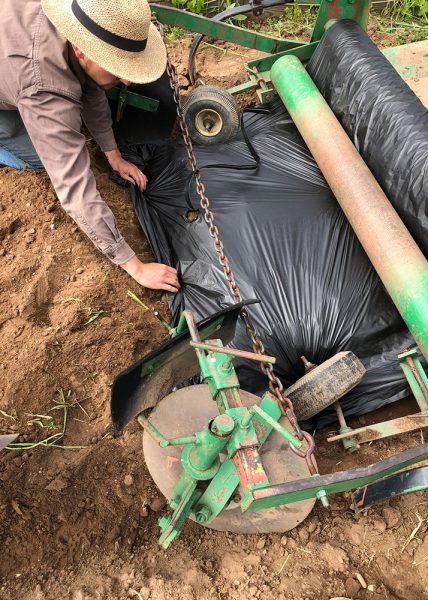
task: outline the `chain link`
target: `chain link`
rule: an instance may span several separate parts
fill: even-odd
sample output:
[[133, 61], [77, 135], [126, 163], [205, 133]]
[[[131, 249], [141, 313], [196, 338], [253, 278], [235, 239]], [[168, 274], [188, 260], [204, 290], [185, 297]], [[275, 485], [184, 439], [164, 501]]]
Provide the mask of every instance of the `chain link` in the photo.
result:
[[[176, 106], [179, 124], [185, 145], [201, 206], [204, 212], [204, 218], [208, 226], [210, 235], [214, 243], [219, 262], [222, 267], [235, 304], [241, 301], [240, 291], [231, 268], [229, 260], [224, 250], [224, 246], [219, 236], [219, 231], [214, 222], [214, 215], [210, 208], [210, 203], [203, 184], [188, 128], [184, 118], [181, 102], [176, 71], [168, 56], [167, 63], [167, 72]], [[305, 452], [290, 445], [290, 449], [305, 460], [312, 475], [318, 472], [313, 460], [315, 445], [313, 438], [310, 434], [301, 430], [296, 417], [291, 400], [284, 395], [284, 388], [282, 383], [275, 373], [271, 364], [260, 363], [261, 370], [268, 378], [270, 391], [274, 394], [283, 413], [288, 419], [294, 430], [299, 440], [305, 439], [308, 445]], [[240, 313], [245, 325], [247, 334], [252, 344], [253, 353], [264, 354], [265, 350], [251, 317], [246, 309], [242, 308]], [[156, 20], [155, 22], [163, 37], [163, 26]]]

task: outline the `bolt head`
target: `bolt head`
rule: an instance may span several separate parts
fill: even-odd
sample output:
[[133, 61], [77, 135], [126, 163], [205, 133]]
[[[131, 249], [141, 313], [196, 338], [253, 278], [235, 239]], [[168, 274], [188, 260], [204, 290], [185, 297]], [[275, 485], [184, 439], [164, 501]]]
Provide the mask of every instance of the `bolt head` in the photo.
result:
[[212, 424], [212, 431], [218, 435], [225, 436], [229, 434], [233, 431], [235, 424], [233, 418], [229, 415], [224, 414], [217, 416], [214, 420]]

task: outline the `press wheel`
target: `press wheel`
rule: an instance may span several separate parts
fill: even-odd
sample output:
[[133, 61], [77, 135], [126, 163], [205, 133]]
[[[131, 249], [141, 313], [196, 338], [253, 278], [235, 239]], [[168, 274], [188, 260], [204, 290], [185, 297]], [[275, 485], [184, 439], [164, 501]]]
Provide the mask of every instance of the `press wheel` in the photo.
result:
[[228, 141], [235, 136], [238, 130], [240, 122], [240, 109], [233, 96], [228, 92], [220, 88], [212, 86], [201, 86], [191, 91], [184, 103], [183, 108], [183, 112], [192, 140], [197, 143], [203, 145], [210, 145], [224, 143]]
[[298, 420], [307, 420], [333, 404], [359, 383], [366, 371], [360, 360], [350, 350], [339, 353], [313, 369], [285, 391], [285, 395], [291, 400]]
[[[213, 418], [218, 414], [216, 404], [212, 399], [207, 385], [196, 385], [180, 389], [164, 398], [150, 414], [150, 420], [159, 431], [170, 438], [186, 436], [200, 430]], [[313, 508], [315, 500], [310, 499], [291, 504], [250, 513], [242, 513], [239, 503], [232, 501], [214, 521], [203, 525], [216, 530], [238, 533], [261, 533], [284, 532], [294, 528], [306, 518]], [[311, 477], [305, 461], [292, 452], [284, 439], [277, 432], [272, 432], [261, 450], [262, 461], [270, 482], [276, 484]], [[182, 470], [180, 460], [182, 447], [174, 447], [160, 448], [145, 431], [143, 439], [144, 455], [149, 472], [159, 489], [167, 499], [171, 498], [173, 488]], [[248, 407], [260, 403], [261, 398], [241, 390], [241, 401]], [[280, 422], [282, 426], [291, 431], [287, 418], [282, 418]]]

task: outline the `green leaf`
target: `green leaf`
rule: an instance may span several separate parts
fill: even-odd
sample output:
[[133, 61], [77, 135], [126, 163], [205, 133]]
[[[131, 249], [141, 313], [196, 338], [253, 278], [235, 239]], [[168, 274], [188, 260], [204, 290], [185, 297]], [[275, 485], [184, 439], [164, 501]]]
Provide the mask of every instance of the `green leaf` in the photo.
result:
[[104, 314], [106, 314], [104, 310], [102, 309], [98, 309], [100, 310], [92, 310], [88, 319], [84, 324], [85, 325], [87, 325], [91, 323], [97, 319]]

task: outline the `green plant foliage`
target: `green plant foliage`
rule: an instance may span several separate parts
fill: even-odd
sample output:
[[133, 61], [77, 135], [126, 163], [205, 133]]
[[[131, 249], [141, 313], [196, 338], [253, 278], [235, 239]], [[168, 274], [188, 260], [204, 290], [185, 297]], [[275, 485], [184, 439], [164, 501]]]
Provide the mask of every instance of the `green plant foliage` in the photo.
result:
[[212, 16], [236, 5], [228, 0], [171, 0], [171, 4], [175, 7], [185, 9], [191, 12], [208, 16]]
[[286, 38], [293, 35], [308, 33], [309, 34], [314, 25], [317, 13], [317, 7], [312, 7], [303, 9], [296, 3], [291, 6], [285, 7], [281, 16], [277, 17], [273, 17], [267, 20], [264, 32], [279, 38]]
[[412, 21], [416, 18], [421, 19], [427, 23], [428, 23], [428, 0], [396, 0], [389, 3], [384, 12], [393, 18], [398, 20], [399, 19], [410, 21]]
[[205, 5], [205, 0], [171, 0], [172, 5], [178, 8], [183, 8], [195, 13], [200, 14], [202, 13]]
[[166, 43], [172, 43], [180, 39], [185, 36], [185, 32], [182, 28], [174, 26], [170, 27], [171, 26], [164, 26], [164, 38]]
[[428, 0], [397, 0], [389, 3], [382, 12], [378, 20], [378, 31], [390, 35], [392, 40], [381, 40], [378, 45], [383, 46], [397, 45], [424, 40], [428, 38]]

